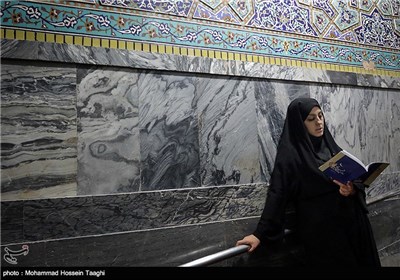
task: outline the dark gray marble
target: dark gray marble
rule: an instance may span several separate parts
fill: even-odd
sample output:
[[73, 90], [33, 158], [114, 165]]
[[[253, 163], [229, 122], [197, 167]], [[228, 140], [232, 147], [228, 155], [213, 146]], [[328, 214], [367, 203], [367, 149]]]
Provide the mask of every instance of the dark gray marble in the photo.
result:
[[[11, 58], [22, 59], [34, 60], [38, 60], [38, 52], [39, 42], [33, 41], [11, 40], [5, 39], [1, 39], [1, 59]], [[5, 62], [1, 61], [2, 65]]]
[[121, 192], [131, 192], [138, 191], [140, 187], [140, 157], [138, 117], [138, 104], [139, 96], [137, 80], [139, 75], [133, 70], [115, 69], [97, 67], [91, 68], [79, 67], [77, 75], [78, 147], [78, 171], [77, 175], [78, 189], [78, 194], [105, 194]]
[[[170, 191], [147, 192], [113, 195], [91, 196], [20, 201], [10, 204], [5, 204], [7, 211], [1, 213], [3, 221], [21, 220], [21, 211], [23, 211], [22, 223], [11, 224], [7, 227], [7, 231], [2, 230], [2, 244], [29, 241], [76, 237], [129, 231], [146, 230], [192, 224], [198, 224], [250, 217], [260, 215], [264, 205], [267, 187], [262, 184], [190, 189]], [[22, 230], [24, 235], [17, 234]]]
[[[23, 243], [29, 246], [29, 251], [27, 255], [16, 256], [17, 264], [12, 266], [2, 258], [1, 265], [7, 267], [78, 267], [88, 267], [92, 266], [101, 267], [153, 267], [157, 266], [164, 267], [178, 266], [199, 258], [234, 246], [237, 239], [248, 232], [252, 231], [255, 226], [256, 219], [245, 219], [247, 220], [234, 221], [168, 228], [149, 231], [145, 231], [98, 236], [30, 243]], [[3, 253], [5, 247], [15, 251], [21, 249], [22, 244], [1, 246]]]
[[140, 107], [139, 112], [141, 168], [141, 191], [193, 187], [201, 186], [200, 177], [198, 127], [196, 111], [194, 101], [196, 90], [196, 78], [188, 75], [176, 75], [164, 73], [142, 73], [139, 78]]
[[400, 81], [397, 79], [390, 79], [389, 77], [385, 77], [373, 75], [361, 74], [356, 74], [357, 76], [357, 85], [367, 87], [388, 88], [399, 88], [399, 85]]
[[391, 245], [381, 249], [379, 253], [382, 266], [385, 267], [400, 267], [400, 240], [398, 240], [392, 244]]
[[1, 203], [1, 237], [2, 243], [9, 241], [13, 241], [24, 240], [23, 229], [23, 202], [19, 201], [6, 201]]
[[1, 70], [1, 171], [1, 186], [2, 200], [19, 199], [31, 199], [45, 197], [76, 195], [76, 160], [77, 154], [76, 145], [77, 141], [76, 126], [76, 95], [76, 69], [71, 65], [54, 64], [35, 62], [26, 63], [9, 60], [3, 60]]
[[257, 128], [255, 105], [254, 88], [255, 82], [248, 79], [227, 78], [223, 77], [209, 78], [204, 77], [199, 79], [197, 91], [197, 110], [199, 118], [200, 138], [201, 181], [203, 185], [218, 185], [251, 183], [260, 181], [260, 171], [258, 155]]
[[[250, 233], [255, 229], [259, 217], [249, 217], [249, 218], [199, 224], [178, 226], [131, 232], [118, 232], [114, 234], [109, 234], [33, 242], [23, 242], [15, 244], [2, 244], [1, 249], [4, 257], [5, 248], [16, 251], [28, 246], [28, 254], [15, 256], [17, 263], [12, 265], [2, 257], [1, 266], [6, 267], [156, 267], [173, 267], [186, 264], [197, 259], [234, 247], [237, 240]], [[399, 222], [400, 212], [398, 196], [369, 205], [370, 218], [381, 260], [383, 266], [398, 266]], [[214, 267], [298, 267], [303, 265], [301, 246], [295, 232], [285, 236], [284, 242], [280, 245], [274, 244], [262, 245], [252, 254], [245, 253], [209, 266]]]
[[[339, 72], [330, 70], [326, 70], [326, 74], [329, 78], [329, 83], [341, 85], [357, 85], [358, 82], [356, 73], [343, 72]], [[363, 86], [367, 86], [370, 84], [362, 84], [362, 82], [359, 83], [363, 85]], [[365, 75], [368, 76], [373, 76], [371, 75]]]
[[399, 254], [400, 234], [400, 196], [399, 194], [369, 204], [370, 219], [378, 249], [381, 257], [382, 265], [387, 266], [399, 266], [400, 264]]
[[[145, 231], [79, 238], [38, 242], [32, 243], [15, 244], [1, 247], [3, 252], [5, 248], [16, 251], [21, 249], [23, 245], [28, 246], [29, 250], [28, 254], [16, 256], [16, 265], [11, 265], [2, 258], [2, 267], [9, 267], [97, 267], [174, 267], [183, 265], [197, 259], [234, 247], [237, 240], [255, 229], [258, 218], [249, 218], [240, 220], [160, 229], [149, 231]], [[261, 246], [254, 254], [243, 253], [242, 255], [215, 263], [210, 267], [239, 267], [260, 266], [269, 267], [298, 266], [301, 262], [300, 255], [296, 252], [297, 244], [290, 240], [281, 247], [274, 247], [265, 248]]]

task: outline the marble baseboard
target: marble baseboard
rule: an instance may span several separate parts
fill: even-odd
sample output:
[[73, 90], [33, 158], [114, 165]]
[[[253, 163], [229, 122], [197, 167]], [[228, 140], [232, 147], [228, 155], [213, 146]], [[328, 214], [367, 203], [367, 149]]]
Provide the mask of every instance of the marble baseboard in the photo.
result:
[[397, 241], [397, 242], [386, 248], [381, 250], [380, 253], [380, 257], [381, 263], [383, 267], [400, 267], [400, 240]]
[[[29, 246], [29, 251], [26, 255], [16, 256], [17, 264], [13, 267], [88, 267], [92, 266], [99, 267], [169, 267], [178, 266], [194, 260], [235, 246], [235, 241], [253, 230], [257, 219], [242, 220], [222, 222], [199, 225], [184, 226], [154, 230], [89, 237], [29, 243], [23, 243]], [[3, 253], [5, 248], [16, 251], [22, 249], [21, 245], [1, 246]], [[2, 259], [2, 267], [14, 266]]]
[[215, 222], [260, 215], [264, 205], [267, 188], [266, 184], [246, 185], [188, 189], [169, 191], [162, 191], [95, 196], [84, 196], [64, 198], [1, 202], [2, 244], [15, 243], [53, 239], [67, 238], [123, 232], [148, 230], [160, 228]]
[[366, 189], [367, 201], [368, 203], [372, 203], [376, 201], [400, 194], [400, 172], [395, 172], [393, 173], [383, 173], [372, 183], [370, 187]]
[[[1, 263], [2, 267], [12, 268], [27, 267], [126, 267], [176, 267], [235, 246], [236, 241], [254, 230], [258, 221], [258, 217], [213, 223], [181, 226], [134, 232], [130, 232], [75, 238], [34, 242], [26, 242], [18, 244], [2, 245], [1, 250], [3, 254]], [[303, 265], [302, 255], [298, 241], [295, 235], [288, 235], [281, 247], [268, 246], [268, 248], [261, 246], [252, 254], [245, 253], [210, 265], [212, 267], [299, 267]], [[398, 261], [399, 247], [398, 242], [389, 247], [380, 248], [381, 261], [383, 266], [400, 266]], [[25, 250], [26, 254], [15, 255], [14, 263], [7, 262], [9, 256], [4, 256], [4, 252]]]
[[[6, 249], [11, 251], [24, 250], [20, 248], [29, 248], [27, 254], [15, 256], [17, 264], [9, 264], [4, 257], [1, 263], [3, 267], [124, 267], [174, 267], [185, 264], [203, 257], [234, 247], [237, 240], [253, 231], [259, 218], [252, 218], [198, 225], [184, 226], [146, 231], [87, 237], [19, 244], [1, 246], [2, 252]], [[296, 252], [297, 246], [293, 240], [286, 243], [280, 250], [270, 247], [266, 252], [266, 248], [260, 247], [256, 254], [244, 254], [209, 265], [213, 267], [248, 267], [255, 266], [272, 267], [297, 266], [301, 264], [300, 254]]]
[[371, 224], [373, 228], [374, 235], [377, 242], [377, 246], [380, 251], [380, 255], [387, 257], [391, 255], [395, 255], [400, 253], [398, 250], [400, 241], [400, 195], [395, 195], [378, 201], [374, 203], [369, 204], [369, 213]]

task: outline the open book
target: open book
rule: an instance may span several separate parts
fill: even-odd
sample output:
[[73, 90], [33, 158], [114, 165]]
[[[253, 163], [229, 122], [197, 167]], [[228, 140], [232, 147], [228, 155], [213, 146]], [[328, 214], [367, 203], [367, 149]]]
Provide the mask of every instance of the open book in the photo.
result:
[[390, 163], [384, 162], [373, 162], [365, 166], [358, 158], [346, 151], [342, 150], [318, 168], [325, 174], [325, 175], [333, 180], [337, 180], [343, 183], [347, 183], [349, 181], [358, 180], [366, 185], [370, 185], [383, 171]]

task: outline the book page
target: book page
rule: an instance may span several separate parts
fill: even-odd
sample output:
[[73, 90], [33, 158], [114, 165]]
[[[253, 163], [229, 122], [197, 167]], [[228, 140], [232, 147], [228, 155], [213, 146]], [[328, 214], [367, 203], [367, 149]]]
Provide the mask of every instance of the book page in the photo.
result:
[[367, 171], [368, 171], [368, 169], [366, 165], [359, 159], [358, 158], [347, 151], [346, 150], [342, 150], [343, 153], [355, 161], [359, 164]]

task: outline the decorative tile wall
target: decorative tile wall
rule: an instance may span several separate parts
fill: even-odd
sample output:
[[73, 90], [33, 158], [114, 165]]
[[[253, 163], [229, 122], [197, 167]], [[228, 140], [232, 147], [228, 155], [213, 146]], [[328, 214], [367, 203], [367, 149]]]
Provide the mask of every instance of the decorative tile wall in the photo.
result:
[[359, 1], [348, 0], [312, 1], [297, 0], [207, 1], [158, 1], [104, 0], [82, 1], [55, 0], [51, 2], [41, 3], [37, 1], [2, 1], [1, 9], [2, 38], [52, 42], [111, 48], [115, 48], [206, 57], [293, 66], [314, 67], [352, 72], [366, 72], [386, 75], [399, 76], [400, 56], [400, 4], [399, 0]]

